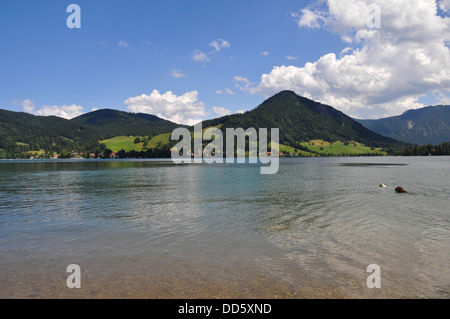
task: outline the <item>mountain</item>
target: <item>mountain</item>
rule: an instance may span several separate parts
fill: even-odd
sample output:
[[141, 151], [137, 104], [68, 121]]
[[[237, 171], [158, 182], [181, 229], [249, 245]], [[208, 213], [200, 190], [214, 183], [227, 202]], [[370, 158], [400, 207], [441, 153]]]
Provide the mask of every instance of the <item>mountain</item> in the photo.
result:
[[[170, 133], [176, 128], [185, 126], [174, 123], [149, 114], [136, 114], [110, 109], [104, 109], [91, 112], [69, 120], [53, 116], [43, 117], [20, 112], [0, 110], [0, 157], [26, 157], [29, 151], [37, 151], [42, 150], [48, 154], [65, 152], [69, 155], [73, 152], [96, 152], [101, 153], [106, 150], [106, 146], [98, 141], [120, 136], [146, 136], [145, 145], [161, 144], [165, 146], [169, 142], [156, 135], [163, 133]], [[393, 151], [401, 148], [405, 145], [393, 139], [373, 132], [343, 113], [331, 107], [297, 95], [291, 91], [283, 91], [270, 98], [254, 109], [243, 114], [235, 114], [203, 122], [203, 127], [214, 126], [219, 126], [224, 133], [227, 128], [280, 128], [280, 143], [287, 147], [311, 151], [305, 144], [312, 140], [320, 140], [331, 143], [335, 142], [347, 145], [351, 142], [360, 143], [370, 152], [363, 151], [363, 153], [370, 153], [377, 152], [376, 148], [381, 148], [385, 151]], [[314, 154], [328, 155], [333, 154], [319, 146], [318, 150], [313, 150]], [[335, 145], [330, 145], [337, 154], [347, 153], [339, 151]], [[154, 136], [159, 141], [149, 141], [148, 136]], [[311, 146], [318, 146], [312, 142]]]
[[133, 135], [138, 136], [155, 135], [172, 131], [178, 127], [186, 127], [167, 120], [162, 119], [154, 115], [139, 113], [131, 113], [109, 109], [103, 109], [84, 114], [71, 120], [71, 122], [83, 127], [92, 128], [96, 128], [99, 133], [99, 139], [116, 136], [126, 136]]
[[426, 144], [431, 144], [435, 145], [450, 141], [450, 105], [439, 105], [437, 106], [431, 106], [415, 110], [409, 110], [401, 115], [375, 120], [356, 120], [369, 129], [380, 134], [408, 143], [421, 145]]
[[0, 110], [0, 157], [9, 157], [26, 156], [26, 152], [42, 150], [59, 153], [64, 152], [101, 150], [105, 147], [100, 145], [99, 141], [106, 138], [125, 135], [148, 136], [169, 132], [181, 125], [165, 120], [153, 115], [129, 113], [110, 109], [104, 109], [85, 114], [71, 120], [64, 119], [54, 116], [36, 116], [28, 113]]
[[403, 144], [391, 138], [380, 135], [371, 131], [348, 116], [332, 107], [297, 95], [291, 91], [283, 91], [270, 98], [254, 109], [243, 114], [236, 114], [202, 122], [204, 127], [221, 125], [221, 130], [225, 131], [226, 128], [236, 128], [241, 127], [245, 129], [250, 127], [259, 128], [280, 128], [280, 143], [294, 147], [298, 146], [300, 142], [309, 141], [315, 139], [321, 139], [329, 142], [342, 141], [353, 141], [374, 147], [382, 147], [388, 149], [398, 149]]
[[96, 135], [97, 132], [95, 128], [87, 128], [81, 131], [78, 125], [68, 120], [54, 116], [36, 116], [26, 113], [0, 110], [0, 149], [11, 150], [16, 149], [26, 149], [26, 145], [32, 150], [38, 150], [46, 146], [56, 144], [64, 146], [74, 140], [87, 140], [91, 137]]

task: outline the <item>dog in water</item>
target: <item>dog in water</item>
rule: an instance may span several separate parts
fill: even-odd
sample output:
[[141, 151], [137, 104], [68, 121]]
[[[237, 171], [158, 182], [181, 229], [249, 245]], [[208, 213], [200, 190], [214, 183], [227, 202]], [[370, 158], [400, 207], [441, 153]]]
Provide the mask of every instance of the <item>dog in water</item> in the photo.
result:
[[395, 187], [395, 192], [398, 193], [409, 193], [401, 187], [400, 186], [396, 188]]

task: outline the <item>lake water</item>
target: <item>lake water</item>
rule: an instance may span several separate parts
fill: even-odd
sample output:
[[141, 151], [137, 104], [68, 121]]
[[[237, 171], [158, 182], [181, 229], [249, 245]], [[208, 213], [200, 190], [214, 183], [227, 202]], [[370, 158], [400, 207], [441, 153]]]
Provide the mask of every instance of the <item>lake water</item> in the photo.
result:
[[[357, 158], [310, 158], [282, 159], [276, 175], [260, 175], [260, 166], [247, 164], [207, 164], [175, 165], [171, 161], [137, 160], [0, 161], [0, 298], [84, 297], [89, 298], [254, 298], [450, 298], [450, 157], [363, 157]], [[68, 289], [66, 267], [77, 263], [81, 269], [82, 289]], [[373, 263], [380, 266], [381, 289], [368, 289], [366, 282], [370, 274], [366, 268]], [[405, 187], [409, 194], [395, 194], [395, 186]]]

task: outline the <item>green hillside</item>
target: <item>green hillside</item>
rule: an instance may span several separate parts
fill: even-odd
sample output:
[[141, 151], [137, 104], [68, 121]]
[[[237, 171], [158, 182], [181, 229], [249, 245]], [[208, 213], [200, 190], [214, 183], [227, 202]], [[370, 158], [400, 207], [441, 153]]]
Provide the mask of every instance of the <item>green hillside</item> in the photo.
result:
[[[117, 136], [112, 138], [99, 141], [101, 144], [105, 144], [107, 148], [115, 152], [122, 150], [127, 152], [134, 151], [141, 151], [149, 149], [155, 149], [170, 145], [170, 139], [171, 133], [166, 133], [162, 134], [159, 134], [153, 137], [137, 136]], [[144, 142], [135, 143], [136, 138], [143, 140], [144, 138], [148, 138], [148, 143], [145, 144]]]
[[116, 136], [118, 137], [113, 137], [113, 138], [100, 141], [101, 144], [105, 144], [107, 148], [113, 151], [113, 152], [117, 152], [123, 149], [124, 150], [128, 152], [131, 151], [138, 151], [142, 150], [143, 146], [142, 148], [143, 143], [141, 143], [135, 144], [134, 142], [136, 137], [130, 136], [132, 137], [126, 136]]
[[[390, 138], [374, 133], [343, 113], [329, 106], [301, 97], [290, 91], [283, 91], [270, 98], [254, 109], [243, 114], [236, 114], [202, 122], [204, 127], [222, 124], [221, 129], [224, 133], [227, 128], [234, 128], [241, 127], [245, 129], [250, 128], [280, 128], [280, 143], [289, 146], [297, 148], [304, 142], [316, 139], [327, 141], [332, 143], [340, 141], [344, 143], [353, 141], [371, 148], [381, 148], [385, 151], [390, 151], [402, 148], [404, 144]], [[364, 151], [355, 149], [354, 152]]]
[[116, 136], [145, 136], [152, 135], [152, 136], [172, 131], [176, 128], [185, 126], [174, 123], [149, 114], [136, 113], [131, 113], [115, 110], [107, 109], [103, 109], [84, 114], [71, 120], [71, 122], [76, 124], [81, 127], [95, 127], [98, 132], [98, 137], [108, 138]]
[[[0, 110], [0, 158], [25, 158], [33, 154], [44, 157], [59, 153], [64, 157], [70, 157], [74, 154], [107, 154], [108, 150], [130, 152], [132, 156], [167, 156], [170, 149], [177, 142], [170, 140], [171, 133], [175, 128], [186, 127], [192, 131], [193, 127], [184, 126], [147, 114], [137, 114], [109, 109], [105, 109], [84, 114], [76, 118], [69, 120], [53, 116], [43, 117], [25, 113]], [[204, 130], [209, 127], [218, 127], [222, 132], [226, 144], [226, 128], [280, 128], [280, 150], [285, 153], [303, 156], [316, 156], [384, 154], [402, 149], [406, 145], [393, 139], [374, 133], [343, 113], [329, 106], [301, 97], [290, 91], [283, 91], [270, 98], [254, 109], [243, 114], [236, 114], [202, 122]], [[330, 145], [314, 145], [310, 143], [314, 140], [328, 141]], [[139, 141], [134, 141], [138, 137]]]
[[[119, 136], [156, 136], [163, 133], [170, 132], [175, 128], [182, 126], [152, 115], [144, 114], [136, 114], [106, 109], [91, 112], [70, 120], [65, 119], [54, 116], [36, 116], [28, 113], [0, 110], [0, 140], [1, 158], [27, 158], [31, 153], [42, 152], [48, 157], [54, 154], [63, 154], [70, 156], [74, 153], [102, 153], [106, 150], [107, 144], [98, 142]], [[136, 150], [140, 146], [126, 141], [111, 141], [114, 148], [122, 142], [126, 150]]]
[[328, 156], [356, 155], [366, 155], [370, 154], [375, 155], [387, 155], [387, 153], [380, 148], [375, 148], [366, 146], [360, 143], [354, 141], [344, 142], [338, 141], [331, 143], [326, 141], [320, 140], [310, 140], [312, 141], [300, 143], [301, 145], [318, 154]]

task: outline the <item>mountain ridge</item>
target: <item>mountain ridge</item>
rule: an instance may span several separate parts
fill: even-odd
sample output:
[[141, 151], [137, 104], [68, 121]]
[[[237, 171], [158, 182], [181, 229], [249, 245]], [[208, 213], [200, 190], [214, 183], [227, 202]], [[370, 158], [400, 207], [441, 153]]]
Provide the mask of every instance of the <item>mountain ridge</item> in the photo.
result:
[[137, 114], [111, 109], [104, 109], [86, 113], [70, 120], [55, 116], [39, 116], [23, 112], [17, 112], [0, 109], [0, 157], [12, 158], [21, 157], [26, 157], [27, 152], [44, 150], [48, 154], [52, 153], [93, 152], [99, 153], [105, 151], [106, 147], [98, 142], [101, 140], [122, 135], [140, 135], [151, 136], [167, 132], [181, 126], [153, 115]]
[[374, 120], [367, 119], [367, 120], [356, 119], [356, 121], [373, 131], [383, 135], [388, 136], [397, 140], [412, 144], [431, 144], [435, 145], [450, 141], [450, 105], [435, 105], [417, 109], [408, 110], [400, 115]]
[[203, 126], [213, 126], [222, 125], [222, 129], [240, 127], [245, 129], [250, 127], [259, 128], [265, 128], [280, 127], [280, 143], [296, 147], [300, 142], [315, 139], [321, 139], [331, 142], [340, 141], [354, 141], [363, 143], [369, 146], [379, 146], [389, 148], [398, 147], [401, 143], [391, 138], [380, 135], [371, 131], [342, 112], [328, 105], [300, 96], [289, 90], [285, 90], [280, 92], [266, 100], [254, 109], [241, 114], [235, 114], [204, 121]]
[[[180, 125], [160, 118], [154, 115], [139, 113], [132, 113], [111, 109], [103, 109], [87, 113], [70, 120], [54, 117], [41, 117], [21, 112], [8, 111], [0, 110], [0, 149], [10, 150], [12, 154], [43, 149], [47, 152], [76, 151], [89, 151], [94, 147], [98, 153], [104, 151], [107, 146], [98, 142], [116, 136], [145, 136], [150, 137], [159, 134], [172, 132], [175, 128], [184, 127], [193, 129], [193, 126]], [[342, 112], [328, 105], [320, 103], [298, 95], [288, 90], [280, 92], [269, 98], [255, 108], [242, 114], [235, 114], [203, 121], [203, 127], [220, 125], [223, 132], [228, 128], [280, 128], [280, 143], [296, 149], [301, 149], [302, 143], [317, 139], [329, 142], [357, 142], [373, 148], [381, 148], [385, 151], [392, 151], [405, 145], [393, 139], [373, 132]]]

